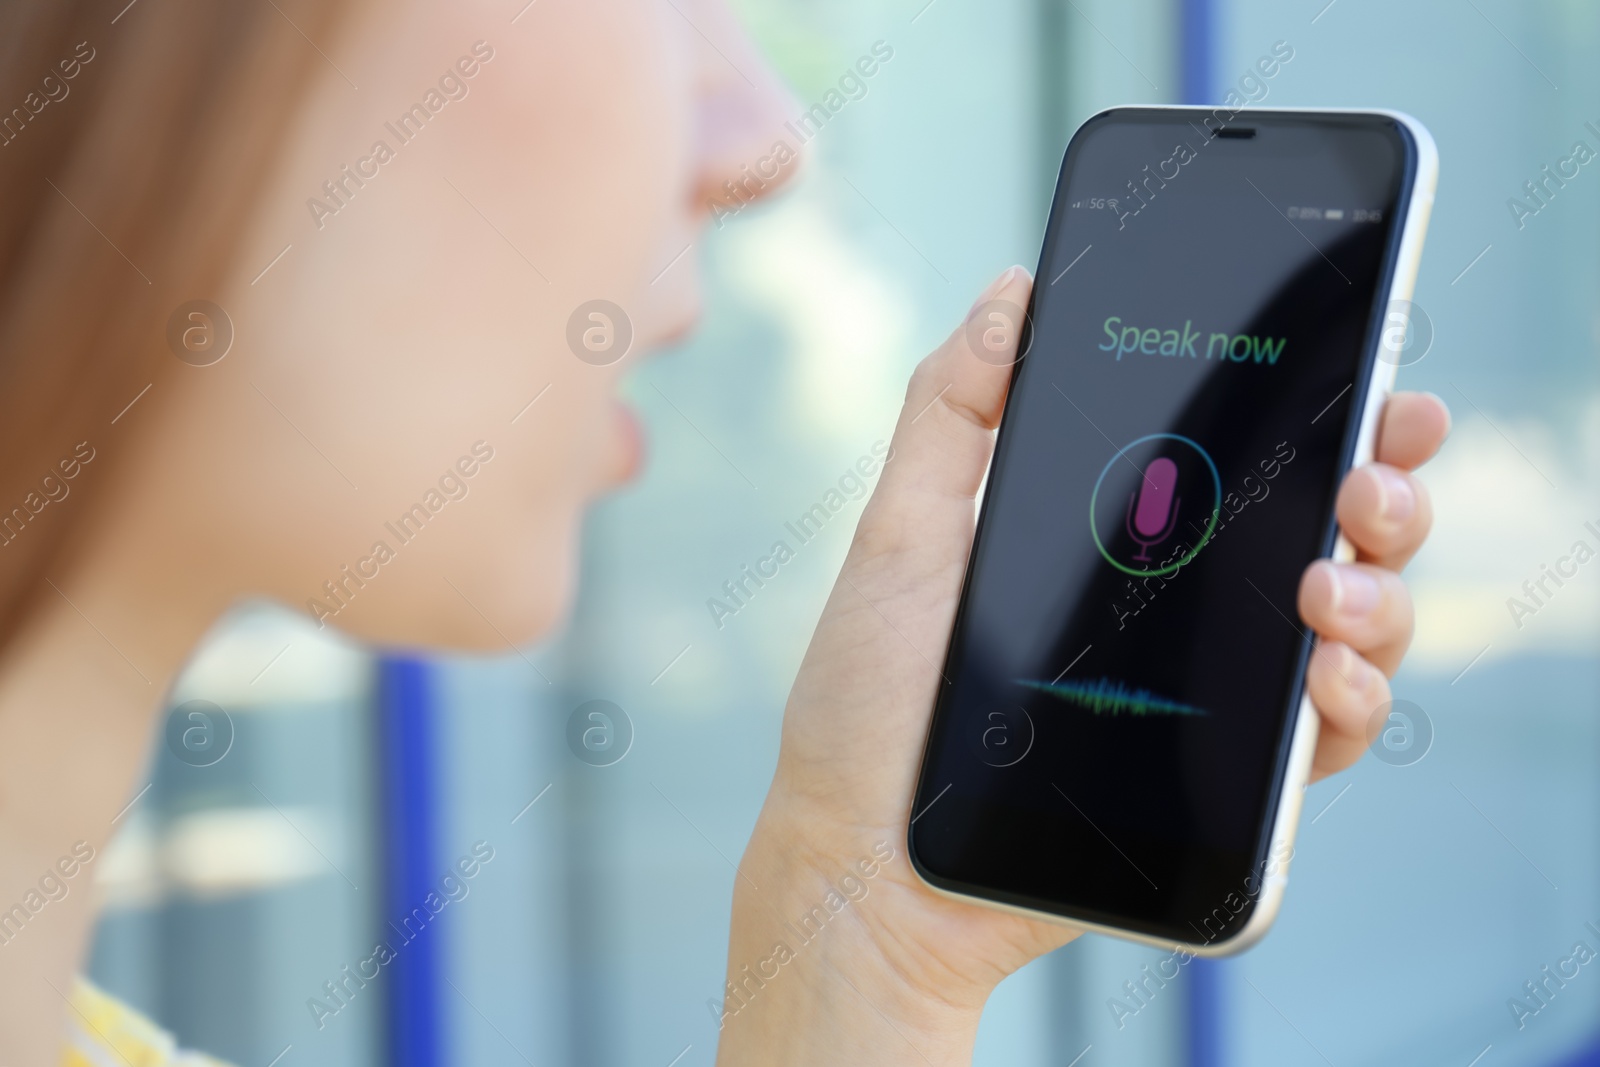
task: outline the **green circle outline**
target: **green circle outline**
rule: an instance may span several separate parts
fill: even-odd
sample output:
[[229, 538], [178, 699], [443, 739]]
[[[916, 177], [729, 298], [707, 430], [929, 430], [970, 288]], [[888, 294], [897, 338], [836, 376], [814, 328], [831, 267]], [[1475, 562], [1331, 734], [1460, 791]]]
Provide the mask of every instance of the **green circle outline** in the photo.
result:
[[[1163, 577], [1174, 572], [1192, 560], [1213, 536], [1220, 514], [1222, 497], [1220, 477], [1214, 462], [1206, 451], [1189, 437], [1170, 433], [1156, 433], [1143, 436], [1119, 449], [1108, 462], [1097, 479], [1091, 498], [1089, 512], [1091, 535], [1103, 558], [1115, 568], [1134, 577]], [[1205, 533], [1195, 547], [1183, 558], [1165, 567], [1154, 570], [1137, 570], [1126, 566], [1113, 559], [1099, 538], [1095, 520], [1096, 501], [1104, 478], [1118, 458], [1123, 457], [1128, 450], [1144, 442], [1156, 439], [1170, 439], [1180, 441], [1197, 451], [1206, 462], [1213, 477], [1215, 504]]]

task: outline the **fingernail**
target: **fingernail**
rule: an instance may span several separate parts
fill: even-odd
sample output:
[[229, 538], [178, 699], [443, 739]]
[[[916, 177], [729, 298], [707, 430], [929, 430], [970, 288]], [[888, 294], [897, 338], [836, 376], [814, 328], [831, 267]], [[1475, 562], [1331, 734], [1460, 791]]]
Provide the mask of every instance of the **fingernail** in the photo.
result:
[[1400, 472], [1389, 468], [1375, 466], [1371, 468], [1379, 495], [1378, 517], [1391, 524], [1399, 525], [1410, 519], [1416, 508], [1416, 498], [1414, 490], [1408, 478]]
[[1013, 279], [1021, 268], [1014, 265], [1009, 268], [987, 287], [974, 302], [965, 317], [969, 318], [985, 303], [995, 298]]
[[1360, 616], [1371, 612], [1378, 604], [1381, 597], [1381, 589], [1377, 580], [1365, 571], [1355, 567], [1324, 563], [1332, 588], [1332, 608], [1339, 613], [1352, 616]]

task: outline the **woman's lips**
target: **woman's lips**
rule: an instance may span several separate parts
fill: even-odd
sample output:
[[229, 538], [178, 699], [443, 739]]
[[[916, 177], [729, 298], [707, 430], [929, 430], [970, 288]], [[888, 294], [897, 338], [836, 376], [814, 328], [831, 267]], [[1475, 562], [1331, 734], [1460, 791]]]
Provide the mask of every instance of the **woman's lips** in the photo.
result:
[[636, 478], [643, 465], [645, 449], [644, 431], [636, 413], [620, 400], [613, 400], [612, 405], [613, 430], [612, 435], [615, 457], [609, 482], [614, 485], [626, 484]]
[[[635, 479], [641, 471], [646, 453], [646, 441], [643, 426], [636, 412], [618, 398], [612, 401], [612, 438], [615, 458], [610, 466], [607, 484], [613, 486], [622, 485]], [[686, 341], [697, 329], [702, 311], [699, 300], [687, 304], [679, 318], [655, 335], [645, 339], [637, 346], [642, 359]]]

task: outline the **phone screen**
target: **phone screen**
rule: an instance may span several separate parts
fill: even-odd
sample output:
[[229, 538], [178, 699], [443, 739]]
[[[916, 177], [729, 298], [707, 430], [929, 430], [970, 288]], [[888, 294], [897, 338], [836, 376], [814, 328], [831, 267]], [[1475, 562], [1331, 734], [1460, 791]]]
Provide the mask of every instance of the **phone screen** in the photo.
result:
[[[1402, 124], [1383, 116], [1124, 109], [1093, 118], [1072, 141], [1065, 159], [947, 661], [912, 816], [911, 854], [925, 877], [944, 888], [1178, 941], [1218, 942], [1242, 928], [1275, 861], [1267, 848], [1312, 640], [1295, 607], [1302, 570], [1334, 546], [1337, 483], [1352, 454], [1418, 153]], [[980, 308], [967, 332], [983, 352], [978, 333], [1006, 309]]]

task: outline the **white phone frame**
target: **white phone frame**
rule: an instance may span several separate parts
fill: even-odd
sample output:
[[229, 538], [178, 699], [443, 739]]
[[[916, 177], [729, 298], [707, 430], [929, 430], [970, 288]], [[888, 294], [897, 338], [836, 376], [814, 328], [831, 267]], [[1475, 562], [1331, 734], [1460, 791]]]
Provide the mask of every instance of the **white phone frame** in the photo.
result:
[[[1320, 729], [1320, 718], [1303, 685], [1268, 850], [1269, 858], [1287, 852], [1275, 870], [1261, 875], [1257, 904], [1245, 926], [1228, 939], [1206, 942], [1171, 941], [1118, 927], [1078, 920], [947, 889], [930, 883], [912, 863], [922, 884], [943, 897], [1020, 916], [1201, 957], [1223, 957], [1243, 951], [1260, 940], [1275, 921], [1285, 893], [1302, 804]], [[1425, 126], [1411, 115], [1392, 109], [1250, 107], [1240, 111], [1286, 114], [1338, 114], [1388, 117], [1406, 127], [1417, 149], [1416, 168], [1385, 307], [1412, 297], [1437, 184], [1439, 165], [1436, 143]], [[1341, 474], [1373, 460], [1378, 425], [1386, 399], [1394, 387], [1398, 364], [1376, 356], [1363, 405], [1363, 411], [1350, 464]], [[1132, 105], [1099, 111], [1082, 125], [1104, 114], [1122, 110], [1167, 111], [1176, 114], [1210, 114], [1220, 109], [1215, 106], [1162, 106]], [[1357, 552], [1340, 531], [1331, 559], [1343, 562], [1354, 561]], [[986, 469], [973, 516], [976, 524], [989, 479]], [[907, 824], [908, 856], [910, 828]]]

